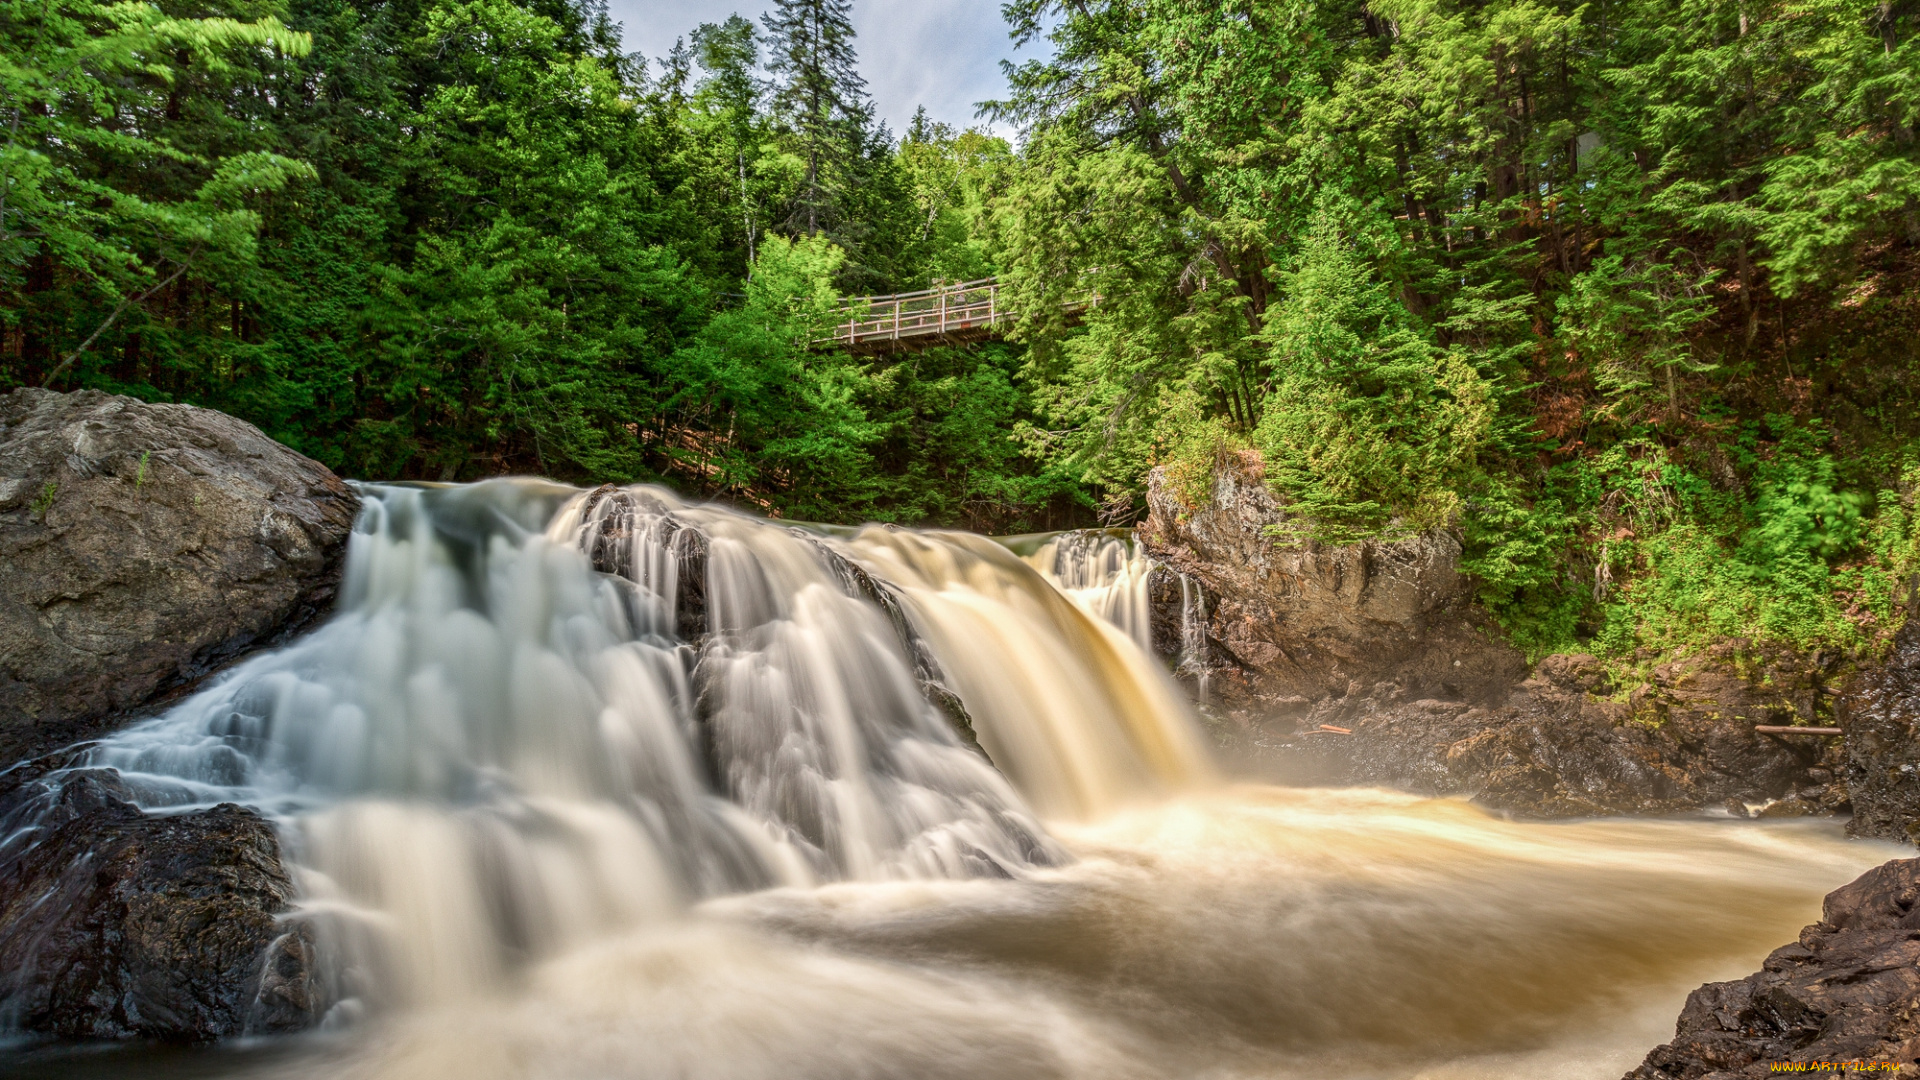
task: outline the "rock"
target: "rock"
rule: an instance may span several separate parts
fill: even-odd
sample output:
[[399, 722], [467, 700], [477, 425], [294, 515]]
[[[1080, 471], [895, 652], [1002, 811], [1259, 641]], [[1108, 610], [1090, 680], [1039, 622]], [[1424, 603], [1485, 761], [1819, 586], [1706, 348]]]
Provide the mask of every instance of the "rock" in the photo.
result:
[[1845, 781], [1855, 813], [1848, 827], [1849, 835], [1896, 840], [1909, 843], [1920, 842], [1920, 619], [1911, 618], [1896, 637], [1885, 663], [1861, 672], [1836, 702], [1836, 714], [1846, 733]]
[[37, 760], [0, 776], [0, 805], [9, 836], [0, 850], [0, 1010], [21, 1030], [72, 1038], [143, 1038], [185, 1043], [311, 1026], [327, 1004], [315, 971], [309, 930], [280, 925], [292, 893], [272, 827], [256, 813], [231, 804], [175, 815], [145, 815], [127, 800], [127, 790], [113, 770], [58, 771], [58, 761]]
[[[1839, 739], [1758, 735], [1756, 724], [1828, 724], [1836, 662], [1732, 640], [1688, 659], [1652, 666], [1635, 687], [1615, 687], [1600, 660], [1581, 654], [1546, 656], [1531, 672], [1476, 605], [1458, 566], [1459, 544], [1445, 532], [1335, 547], [1311, 542], [1282, 547], [1271, 533], [1296, 525], [1258, 475], [1257, 460], [1246, 459], [1217, 473], [1209, 507], [1188, 509], [1153, 476], [1143, 540], [1169, 572], [1151, 582], [1156, 648], [1171, 658], [1184, 648], [1181, 574], [1206, 595], [1207, 685], [1229, 754], [1245, 770], [1279, 781], [1386, 785], [1429, 794], [1469, 794], [1484, 805], [1531, 816], [1656, 813], [1775, 802], [1771, 815], [1844, 812], [1849, 785], [1815, 781], [1810, 770], [1839, 764]], [[1351, 736], [1326, 736], [1320, 725], [1351, 729]]]
[[1843, 813], [1848, 803], [1845, 783], [1814, 784], [1811, 771], [1838, 758], [1839, 738], [1764, 736], [1753, 731], [1756, 722], [1821, 722], [1820, 670], [1792, 650], [1754, 652], [1736, 641], [1664, 668], [1624, 702], [1603, 693], [1602, 668], [1591, 656], [1548, 657], [1496, 707], [1432, 700], [1407, 701], [1393, 684], [1377, 686], [1364, 698], [1323, 701], [1294, 725], [1303, 730], [1328, 722], [1352, 728], [1352, 738], [1271, 740], [1270, 755], [1292, 755], [1294, 773], [1336, 782], [1378, 784], [1438, 795], [1468, 794], [1483, 805], [1528, 816], [1558, 817], [1624, 813], [1669, 813], [1719, 807], [1769, 804], [1762, 816]]
[[1753, 1080], [1778, 1074], [1776, 1063], [1861, 1061], [1920, 1064], [1920, 910], [1920, 860], [1895, 860], [1873, 870], [1825, 898], [1822, 921], [1803, 929], [1799, 941], [1782, 947], [1765, 959], [1762, 970], [1741, 980], [1704, 985], [1690, 995], [1678, 1022], [1674, 1040], [1653, 1050], [1626, 1080]]
[[249, 424], [213, 411], [184, 405], [151, 404], [90, 390], [65, 394], [24, 388], [0, 398], [0, 574], [0, 765], [96, 734], [127, 713], [184, 688], [248, 650], [302, 627], [329, 608], [359, 500], [323, 466], [273, 441]]
[[[1149, 516], [1138, 533], [1155, 560], [1198, 583], [1206, 599], [1205, 626], [1215, 664], [1208, 683], [1224, 708], [1258, 713], [1279, 699], [1325, 700], [1391, 682], [1410, 700], [1426, 698], [1497, 703], [1525, 672], [1524, 658], [1501, 642], [1474, 605], [1471, 583], [1457, 568], [1462, 546], [1452, 533], [1438, 529], [1396, 541], [1329, 545], [1310, 540], [1282, 544], [1272, 533], [1299, 525], [1261, 478], [1258, 456], [1250, 453], [1216, 474], [1208, 507], [1185, 507], [1157, 469], [1149, 476]], [[1170, 575], [1156, 583], [1156, 641], [1178, 640], [1178, 580]]]

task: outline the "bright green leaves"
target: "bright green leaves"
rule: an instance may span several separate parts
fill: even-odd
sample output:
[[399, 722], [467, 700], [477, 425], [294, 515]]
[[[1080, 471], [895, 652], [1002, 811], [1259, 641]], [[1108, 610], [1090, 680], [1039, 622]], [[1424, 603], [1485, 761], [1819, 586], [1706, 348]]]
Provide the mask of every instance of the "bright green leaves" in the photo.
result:
[[1785, 108], [1792, 121], [1792, 151], [1767, 162], [1761, 200], [1768, 212], [1759, 236], [1769, 251], [1775, 291], [1784, 296], [1853, 278], [1857, 255], [1866, 245], [1895, 236], [1920, 243], [1920, 67], [1920, 27], [1895, 18], [1893, 5], [1853, 0], [1807, 0], [1786, 10], [1804, 44], [1800, 53], [1816, 80]]
[[[260, 150], [220, 157], [177, 146], [165, 133], [177, 85], [187, 77], [228, 71], [236, 54], [305, 55], [311, 40], [270, 17], [257, 21], [170, 18], [151, 3], [104, 4], [85, 0], [12, 0], [0, 8], [0, 284], [10, 328], [22, 309], [21, 293], [35, 267], [70, 279], [78, 302], [100, 305], [101, 315], [66, 328], [44, 381], [61, 374], [110, 327], [196, 266], [234, 274], [252, 265], [263, 200], [296, 181], [313, 177], [310, 166]], [[161, 192], [137, 181], [142, 169], [180, 176], [185, 182]]]
[[707, 474], [716, 493], [764, 502], [767, 507], [803, 518], [831, 519], [870, 500], [875, 483], [867, 447], [881, 432], [867, 417], [861, 400], [869, 391], [869, 374], [844, 353], [810, 351], [813, 338], [826, 332], [837, 296], [832, 283], [846, 256], [823, 236], [791, 241], [777, 235], [766, 239], [742, 306], [717, 313], [692, 342], [668, 359], [665, 370], [677, 392], [661, 404], [662, 416], [688, 432], [709, 432], [670, 450], [682, 470]]
[[1270, 311], [1266, 329], [1272, 385], [1254, 441], [1265, 457], [1268, 479], [1290, 495], [1310, 520], [1304, 527], [1326, 537], [1365, 535], [1396, 521], [1411, 530], [1451, 525], [1461, 505], [1456, 491], [1469, 479], [1493, 428], [1492, 394], [1477, 372], [1456, 353], [1436, 347], [1430, 335], [1392, 296], [1334, 214], [1322, 212], [1292, 266], [1276, 282], [1285, 299]]
[[1690, 279], [1667, 262], [1634, 261], [1615, 255], [1599, 259], [1556, 300], [1561, 341], [1566, 344], [1568, 362], [1587, 365], [1598, 389], [1609, 398], [1603, 417], [1627, 425], [1660, 418], [1674, 424], [1680, 420], [1678, 377], [1710, 369], [1711, 365], [1697, 359], [1690, 334], [1712, 314], [1705, 290], [1715, 275], [1710, 272], [1702, 279]]

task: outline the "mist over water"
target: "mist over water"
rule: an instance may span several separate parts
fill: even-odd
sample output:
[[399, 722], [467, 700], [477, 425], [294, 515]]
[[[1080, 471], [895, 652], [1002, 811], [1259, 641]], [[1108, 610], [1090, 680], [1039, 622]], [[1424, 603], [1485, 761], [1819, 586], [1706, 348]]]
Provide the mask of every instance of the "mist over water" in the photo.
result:
[[[1686, 821], [1506, 822], [1463, 803], [1380, 792], [1231, 786], [1216, 778], [1192, 712], [1151, 650], [1146, 556], [1120, 536], [1072, 533], [1012, 547], [959, 532], [794, 528], [641, 488], [584, 492], [530, 481], [367, 489], [337, 617], [295, 646], [257, 658], [168, 714], [101, 743], [87, 764], [119, 768], [150, 810], [241, 801], [275, 817], [324, 961], [340, 1006], [262, 1075], [372, 1078], [1313, 1077], [1615, 1077], [1668, 1034], [1684, 994], [1702, 980], [1743, 974], [1817, 915], [1820, 896], [1891, 854], [1822, 825]], [[247, 1061], [207, 1057], [207, 1069], [249, 1073]]]

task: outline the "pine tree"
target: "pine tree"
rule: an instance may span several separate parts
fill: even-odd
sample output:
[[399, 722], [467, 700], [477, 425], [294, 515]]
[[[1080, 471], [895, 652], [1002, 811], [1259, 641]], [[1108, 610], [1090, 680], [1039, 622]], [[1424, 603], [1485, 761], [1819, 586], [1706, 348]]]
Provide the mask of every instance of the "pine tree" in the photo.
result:
[[756, 203], [749, 180], [748, 150], [756, 143], [760, 104], [767, 88], [755, 72], [759, 61], [759, 45], [753, 24], [736, 13], [721, 24], [703, 23], [692, 35], [697, 60], [708, 77], [701, 83], [701, 92], [710, 97], [722, 115], [733, 146], [739, 189], [743, 230], [747, 251], [747, 273], [750, 278], [756, 257]]
[[848, 185], [857, 167], [871, 116], [863, 79], [858, 75], [850, 16], [851, 0], [776, 0], [775, 10], [763, 17], [770, 45], [769, 70], [778, 80], [772, 100], [773, 113], [793, 134], [806, 170], [785, 225], [788, 229], [806, 235], [835, 232]]

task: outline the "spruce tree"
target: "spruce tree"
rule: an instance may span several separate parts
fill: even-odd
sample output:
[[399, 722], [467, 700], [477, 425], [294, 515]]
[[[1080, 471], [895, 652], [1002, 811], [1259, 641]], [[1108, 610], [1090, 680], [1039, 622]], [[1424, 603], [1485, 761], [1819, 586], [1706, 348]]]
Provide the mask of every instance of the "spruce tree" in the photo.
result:
[[862, 77], [857, 73], [850, 0], [776, 0], [775, 10], [762, 17], [769, 39], [769, 70], [777, 80], [772, 100], [774, 115], [790, 130], [806, 169], [785, 224], [789, 230], [806, 235], [835, 232], [849, 184], [857, 167], [871, 113]]

